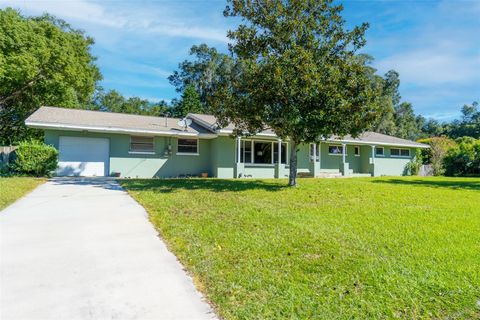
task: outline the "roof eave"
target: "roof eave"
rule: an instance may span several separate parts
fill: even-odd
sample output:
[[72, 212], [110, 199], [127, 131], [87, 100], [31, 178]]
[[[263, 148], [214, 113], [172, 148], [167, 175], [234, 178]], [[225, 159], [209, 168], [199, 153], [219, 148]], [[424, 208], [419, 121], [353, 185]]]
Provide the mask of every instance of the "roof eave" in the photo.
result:
[[182, 132], [159, 130], [132, 129], [128, 128], [109, 127], [89, 126], [74, 125], [44, 122], [28, 121], [28, 119], [24, 122], [28, 127], [40, 129], [65, 130], [80, 131], [84, 131], [104, 133], [134, 134], [157, 135], [162, 136], [195, 137], [209, 139], [217, 137], [217, 134], [204, 133]]
[[340, 143], [357, 144], [366, 145], [393, 146], [402, 147], [419, 148], [430, 148], [430, 146], [423, 144], [412, 144], [394, 143], [367, 141], [349, 140], [347, 139], [328, 139], [325, 141], [333, 143]]

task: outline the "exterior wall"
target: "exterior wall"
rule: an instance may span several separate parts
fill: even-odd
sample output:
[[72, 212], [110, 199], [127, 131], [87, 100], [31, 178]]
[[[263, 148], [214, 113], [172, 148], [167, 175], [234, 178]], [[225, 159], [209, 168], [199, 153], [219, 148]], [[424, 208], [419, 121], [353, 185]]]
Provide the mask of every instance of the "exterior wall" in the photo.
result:
[[410, 147], [410, 157], [392, 157], [390, 151], [391, 147], [384, 147], [384, 156], [375, 156], [374, 169], [375, 171], [374, 176], [382, 176], [386, 175], [391, 176], [400, 176], [406, 174], [406, 166], [415, 156], [415, 149]]
[[220, 136], [211, 141], [211, 162], [210, 169], [213, 176], [220, 178], [234, 178], [234, 170], [236, 159], [236, 146], [235, 139], [230, 137]]
[[[221, 178], [234, 178], [237, 170], [244, 175], [250, 176], [254, 178], [275, 178], [275, 165], [243, 164], [236, 170], [236, 139], [226, 136], [222, 136], [209, 140], [204, 139], [199, 140], [199, 155], [176, 155], [177, 138], [159, 136], [154, 138], [155, 148], [155, 154], [139, 154], [129, 153], [130, 135], [122, 134], [90, 133], [92, 132], [74, 131], [45, 130], [45, 142], [58, 148], [59, 136], [76, 136], [108, 138], [110, 142], [110, 160], [109, 167], [110, 173], [119, 172], [122, 177], [142, 178], [163, 177], [176, 177], [182, 175], [199, 175], [205, 172], [210, 176]], [[415, 155], [415, 149], [410, 147], [410, 157], [392, 157], [390, 153], [390, 147], [384, 147], [384, 156], [375, 156], [375, 165], [371, 164], [372, 149], [370, 145], [360, 145], [360, 156], [354, 156], [354, 145], [347, 145], [347, 154], [346, 158], [351, 173], [372, 173], [376, 176], [387, 175], [399, 176], [406, 173], [405, 167]], [[320, 143], [321, 148], [320, 171], [327, 172], [339, 172], [342, 164], [342, 155], [328, 155], [328, 146], [336, 143]], [[300, 144], [297, 155], [298, 172], [310, 172], [311, 168], [309, 144]], [[288, 177], [289, 169], [288, 165], [277, 175], [281, 177]], [[171, 145], [171, 154], [165, 154], [169, 144]], [[288, 143], [288, 154], [292, 145]]]
[[[187, 174], [194, 175], [199, 175], [204, 172], [212, 176], [211, 163], [211, 140], [199, 140], [199, 155], [176, 155], [177, 139], [173, 137], [160, 137], [158, 136], [154, 138], [155, 154], [147, 154], [129, 153], [130, 141], [130, 135], [97, 133], [74, 131], [45, 130], [45, 143], [58, 147], [60, 136], [68, 136], [108, 138], [110, 142], [110, 160], [109, 169], [110, 173], [119, 172], [122, 177], [142, 178], [163, 177], [174, 177]], [[164, 155], [169, 143], [172, 147], [172, 151], [170, 155]]]
[[[328, 148], [332, 145], [342, 145], [337, 143], [321, 143], [321, 159], [320, 164], [321, 168], [320, 170], [324, 172], [339, 172], [342, 167], [342, 154], [336, 155], [329, 154]], [[346, 161], [349, 165], [350, 172], [355, 173], [368, 173], [368, 170], [364, 171], [364, 169], [362, 166], [362, 159], [368, 156], [366, 152], [360, 148], [360, 156], [356, 156], [354, 153], [354, 149], [356, 145], [346, 145]]]

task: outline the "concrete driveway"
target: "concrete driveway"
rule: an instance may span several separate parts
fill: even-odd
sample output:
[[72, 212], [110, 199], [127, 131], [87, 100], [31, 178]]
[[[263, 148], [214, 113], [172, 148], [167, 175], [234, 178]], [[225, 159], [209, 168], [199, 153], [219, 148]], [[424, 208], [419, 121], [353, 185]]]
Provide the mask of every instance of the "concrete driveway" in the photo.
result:
[[144, 209], [138, 204], [111, 179], [55, 179], [44, 184], [0, 213], [0, 319], [190, 319], [215, 319], [215, 316], [173, 254], [169, 252], [148, 220]]

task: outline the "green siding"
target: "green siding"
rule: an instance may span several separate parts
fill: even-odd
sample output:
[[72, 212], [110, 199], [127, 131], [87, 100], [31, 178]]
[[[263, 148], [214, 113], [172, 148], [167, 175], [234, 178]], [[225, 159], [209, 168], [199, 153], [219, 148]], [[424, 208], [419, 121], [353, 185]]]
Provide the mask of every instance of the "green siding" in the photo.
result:
[[[199, 155], [176, 155], [177, 139], [172, 137], [154, 137], [155, 149], [155, 154], [141, 154], [129, 153], [130, 141], [130, 135], [83, 132], [77, 131], [61, 131], [47, 130], [45, 133], [45, 142], [58, 148], [59, 136], [71, 136], [108, 138], [110, 142], [110, 175], [114, 172], [119, 172], [122, 177], [142, 178], [163, 177], [174, 177], [187, 174], [196, 175], [206, 172], [212, 177], [213, 172], [211, 166], [211, 140], [199, 140]], [[172, 145], [172, 151], [170, 155], [165, 155], [165, 151], [169, 143]]]
[[236, 154], [235, 145], [235, 139], [229, 137], [221, 136], [212, 140], [211, 145], [211, 169], [212, 173], [215, 177], [222, 178], [234, 178], [234, 170]]
[[[177, 138], [171, 137], [155, 137], [155, 154], [137, 154], [129, 153], [130, 141], [130, 135], [120, 134], [94, 133], [81, 131], [71, 131], [45, 130], [45, 142], [58, 148], [59, 136], [76, 136], [108, 138], [110, 142], [110, 173], [119, 172], [122, 177], [142, 178], [163, 177], [176, 177], [182, 175], [199, 175], [205, 172], [210, 176], [221, 178], [235, 178], [236, 145], [235, 139], [227, 136], [220, 136], [211, 140], [203, 139], [199, 140], [199, 155], [176, 155]], [[415, 149], [410, 148], [410, 157], [405, 158], [391, 157], [390, 152], [390, 147], [384, 147], [384, 157], [375, 156], [374, 174], [378, 176], [383, 175], [404, 175], [406, 165], [414, 157]], [[349, 165], [350, 173], [372, 173], [371, 156], [371, 145], [360, 145], [360, 156], [354, 156], [354, 145], [347, 145], [347, 153], [346, 160]], [[342, 162], [342, 155], [328, 155], [328, 146], [335, 143], [320, 143], [321, 147], [320, 172], [339, 172]], [[258, 178], [273, 178], [275, 174], [275, 165], [252, 165], [246, 164], [240, 168], [242, 174]], [[310, 172], [309, 144], [301, 144], [298, 149], [298, 172]], [[288, 176], [288, 165], [280, 176]], [[171, 154], [165, 153], [168, 148], [171, 144]]]
[[375, 175], [378, 176], [386, 175], [389, 176], [400, 176], [406, 174], [406, 166], [415, 156], [415, 149], [410, 147], [410, 157], [392, 157], [390, 153], [391, 147], [384, 147], [384, 156], [375, 156]]

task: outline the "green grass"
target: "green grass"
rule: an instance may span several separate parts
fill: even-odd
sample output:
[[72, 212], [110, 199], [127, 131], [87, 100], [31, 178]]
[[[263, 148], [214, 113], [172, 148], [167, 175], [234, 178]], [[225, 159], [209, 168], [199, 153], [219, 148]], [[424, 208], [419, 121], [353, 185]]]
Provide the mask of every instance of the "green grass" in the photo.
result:
[[4, 208], [36, 187], [40, 184], [46, 180], [40, 178], [18, 177], [4, 177], [0, 179], [0, 210], [4, 209]]
[[214, 305], [220, 316], [226, 319], [383, 319], [391, 318], [420, 319], [480, 319], [480, 178], [359, 178], [353, 179], [300, 179], [298, 188], [285, 188], [286, 180], [122, 180], [122, 185], [149, 211], [151, 220], [174, 253], [192, 274], [197, 285]]

